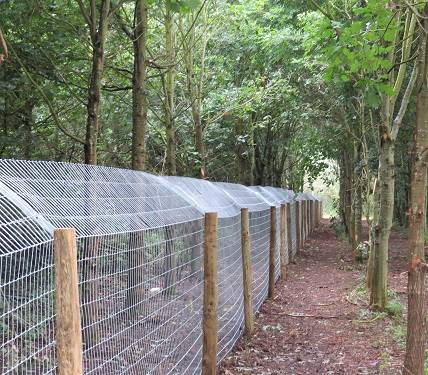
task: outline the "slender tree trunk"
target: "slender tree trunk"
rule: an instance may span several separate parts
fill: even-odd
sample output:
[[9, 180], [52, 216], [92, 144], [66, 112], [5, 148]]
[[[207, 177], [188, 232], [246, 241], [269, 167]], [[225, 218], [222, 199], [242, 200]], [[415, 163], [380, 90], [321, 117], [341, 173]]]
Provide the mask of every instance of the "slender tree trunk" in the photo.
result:
[[380, 198], [379, 193], [378, 183], [376, 178], [373, 188], [373, 198], [374, 202], [373, 207], [374, 208], [373, 213], [373, 218], [369, 227], [369, 248], [370, 246], [369, 254], [369, 258], [367, 263], [366, 284], [367, 289], [371, 290], [373, 285], [374, 262], [374, 258], [375, 236], [374, 223], [378, 223], [379, 212], [378, 208], [380, 204], [379, 203]]
[[[206, 29], [202, 30], [201, 41], [201, 45], [199, 67], [199, 74], [196, 76], [195, 67], [195, 54], [196, 36], [195, 27], [196, 29], [195, 19], [196, 15], [194, 13], [189, 19], [189, 23], [191, 28], [188, 34], [184, 59], [186, 64], [187, 86], [191, 102], [191, 109], [194, 126], [195, 140], [195, 146], [198, 156], [198, 177], [202, 179], [206, 177], [205, 152], [205, 146], [203, 134], [202, 117], [202, 91], [205, 69], [205, 63], [206, 47], [208, 39]], [[207, 7], [203, 5], [203, 9], [201, 10], [202, 26], [205, 27], [207, 22]]]
[[[132, 169], [142, 171], [145, 167], [145, 135], [147, 120], [147, 110], [146, 81], [147, 77], [146, 72], [146, 44], [147, 22], [147, 5], [145, 0], [136, 0], [135, 5], [133, 38], [134, 60], [133, 83], [133, 123], [132, 146]], [[129, 242], [130, 246], [130, 250], [128, 254], [128, 280], [127, 305], [132, 316], [137, 316], [142, 307], [141, 303], [144, 299], [144, 231], [135, 233], [131, 233]]]
[[356, 150], [355, 154], [354, 161], [357, 165], [354, 169], [354, 196], [353, 200], [354, 220], [354, 239], [353, 243], [355, 259], [361, 261], [363, 256], [359, 250], [359, 246], [362, 240], [362, 189], [363, 182], [362, 173], [362, 168], [360, 167], [362, 155], [361, 150], [361, 144], [356, 145]]
[[[403, 371], [403, 375], [424, 375], [424, 361], [426, 338], [426, 310], [425, 297], [426, 289], [424, 273], [427, 269], [422, 266], [425, 262], [424, 242], [426, 222], [425, 216], [426, 209], [427, 175], [428, 129], [428, 89], [427, 48], [427, 36], [422, 30], [420, 34], [421, 42], [419, 52], [419, 85], [420, 89], [417, 94], [416, 109], [416, 127], [414, 135], [414, 146], [412, 156], [411, 189], [409, 216], [409, 238], [410, 242], [409, 255], [408, 298], [408, 315], [407, 332], [406, 353]], [[428, 16], [428, 6], [425, 6], [424, 16]], [[423, 23], [425, 30], [428, 26], [426, 17]]]
[[374, 233], [373, 262], [374, 266], [370, 299], [370, 305], [373, 309], [383, 311], [387, 303], [387, 279], [389, 238], [392, 226], [393, 217], [394, 195], [394, 174], [395, 170], [394, 159], [394, 142], [385, 134], [381, 134], [381, 141], [379, 163], [379, 209], [379, 216], [374, 228]]
[[34, 118], [33, 114], [34, 104], [32, 100], [28, 100], [24, 105], [23, 112], [23, 130], [24, 134], [23, 145], [22, 144], [23, 150], [23, 155], [24, 159], [28, 160], [31, 158], [33, 149], [33, 137], [32, 133], [34, 125]]
[[[85, 159], [85, 164], [97, 165], [97, 149], [98, 135], [100, 123], [101, 105], [101, 90], [104, 65], [104, 50], [110, 14], [110, 0], [102, 0], [100, 7], [98, 12], [95, 0], [91, 0], [90, 13], [87, 13], [81, 1], [79, 5], [83, 15], [87, 22], [89, 27], [92, 46], [92, 67], [88, 95], [86, 132], [84, 149]], [[84, 339], [88, 348], [96, 344], [98, 340], [98, 333], [96, 323], [98, 319], [98, 303], [97, 301], [99, 292], [98, 273], [98, 268], [99, 238], [86, 239], [83, 243], [84, 248], [83, 251], [84, 256], [83, 271], [85, 283], [82, 287], [82, 299], [86, 304], [83, 313], [83, 317], [84, 325], [88, 327], [84, 332]], [[95, 188], [91, 183], [88, 187], [88, 200], [91, 201], [91, 197], [94, 193]], [[87, 207], [89, 213], [91, 213], [91, 205]], [[97, 22], [97, 13], [99, 14]]]
[[99, 16], [98, 29], [96, 29], [95, 21], [96, 19], [95, 15], [92, 16], [93, 27], [91, 27], [92, 55], [92, 68], [88, 96], [86, 133], [84, 149], [85, 157], [85, 163], [97, 165], [97, 148], [98, 136], [100, 125], [101, 97], [102, 78], [104, 67], [104, 52], [110, 9], [110, 0], [103, 0], [102, 2]]
[[[406, 76], [406, 70], [410, 54], [411, 47], [415, 37], [416, 15], [412, 12], [407, 12], [404, 30], [401, 45], [401, 62], [396, 75], [394, 71], [390, 71], [390, 82], [394, 87], [393, 95], [384, 99], [384, 120], [382, 125], [379, 129], [380, 148], [378, 174], [379, 192], [379, 212], [378, 221], [374, 223], [374, 231], [373, 262], [374, 266], [370, 299], [370, 304], [372, 309], [383, 311], [387, 303], [387, 282], [389, 239], [393, 222], [394, 202], [395, 169], [394, 152], [395, 142], [415, 84], [417, 70], [415, 64], [405, 90], [400, 99], [400, 107], [394, 119], [395, 106]], [[395, 64], [394, 49], [391, 49], [390, 61]], [[396, 38], [398, 39], [398, 32]]]
[[146, 88], [147, 72], [147, 51], [146, 47], [147, 31], [147, 5], [145, 0], [136, 0], [135, 7], [135, 15], [133, 44], [134, 54], [133, 89], [132, 88], [133, 100], [133, 122], [132, 145], [132, 169], [142, 171], [145, 167], [146, 150], [145, 145], [145, 134], [146, 130], [148, 106]]
[[171, 295], [175, 294], [177, 278], [177, 257], [175, 248], [174, 244], [175, 238], [175, 226], [165, 226], [165, 246], [164, 269], [164, 289], [163, 293], [166, 295]]
[[247, 144], [245, 137], [246, 132], [245, 127], [244, 119], [240, 117], [234, 122], [235, 138], [237, 141], [235, 148], [236, 162], [237, 160], [236, 166], [238, 173], [239, 178], [239, 182], [245, 185], [251, 185], [251, 173], [252, 175], [251, 166], [251, 161], [249, 158], [249, 154]]
[[170, 5], [167, 2], [165, 13], [165, 49], [167, 62], [169, 66], [165, 75], [165, 120], [167, 144], [166, 157], [166, 170], [169, 175], [177, 175], [176, 162], [176, 144], [175, 113], [175, 67], [176, 53], [175, 49], [176, 39], [176, 34], [174, 20], [174, 15]]
[[354, 206], [355, 222], [355, 229], [354, 233], [355, 241], [354, 240], [355, 245], [355, 249], [358, 247], [362, 240], [362, 191], [361, 182], [357, 180], [355, 188]]

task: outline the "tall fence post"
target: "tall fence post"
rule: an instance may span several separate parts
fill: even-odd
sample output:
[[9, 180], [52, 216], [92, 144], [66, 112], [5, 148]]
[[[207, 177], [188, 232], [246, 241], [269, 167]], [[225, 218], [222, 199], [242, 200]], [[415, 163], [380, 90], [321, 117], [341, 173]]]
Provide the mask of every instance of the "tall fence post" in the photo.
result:
[[301, 202], [299, 201], [295, 201], [296, 217], [296, 227], [295, 225], [296, 231], [296, 253], [301, 249], [302, 243], [302, 239], [301, 220]]
[[302, 203], [302, 248], [306, 239], [307, 229], [307, 217], [306, 204], [306, 200], [303, 200]]
[[309, 237], [310, 231], [310, 200], [306, 200], [306, 238]]
[[292, 232], [292, 227], [291, 208], [291, 204], [287, 202], [286, 207], [286, 213], [287, 225], [286, 223], [287, 229], [287, 233], [288, 251], [289, 261], [293, 261], [293, 251]]
[[56, 323], [55, 337], [56, 345], [56, 352], [59, 375], [81, 375], [83, 372], [82, 357], [82, 338], [78, 282], [77, 259], [77, 251], [76, 234], [75, 229], [68, 228], [54, 230], [54, 252], [55, 274], [55, 301]]
[[275, 282], [275, 261], [276, 239], [276, 207], [271, 205], [270, 212], [270, 221], [271, 225], [270, 232], [270, 237], [269, 260], [269, 281], [268, 294], [268, 298], [272, 298], [274, 294]]
[[243, 287], [244, 309], [244, 313], [245, 329], [247, 334], [252, 334], [254, 327], [253, 313], [252, 298], [252, 278], [251, 259], [250, 248], [249, 225], [249, 213], [248, 208], [241, 208], [241, 235], [242, 253], [243, 275]]
[[315, 201], [313, 200], [311, 200], [310, 203], [310, 216], [311, 228], [311, 232], [313, 231], [315, 224], [315, 219], [314, 212], [315, 214], [314, 205]]
[[316, 202], [316, 208], [317, 222], [317, 226], [319, 226], [321, 218], [320, 211], [320, 202], [318, 199]]
[[280, 263], [281, 277], [284, 281], [286, 278], [286, 209], [285, 204], [281, 204], [280, 209]]
[[202, 375], [216, 375], [217, 353], [218, 329], [218, 288], [217, 269], [218, 265], [217, 254], [217, 213], [205, 213], [205, 220], [204, 264], [204, 286], [203, 309], [203, 347], [202, 370]]
[[314, 222], [315, 228], [318, 224], [318, 200], [315, 200], [314, 203]]

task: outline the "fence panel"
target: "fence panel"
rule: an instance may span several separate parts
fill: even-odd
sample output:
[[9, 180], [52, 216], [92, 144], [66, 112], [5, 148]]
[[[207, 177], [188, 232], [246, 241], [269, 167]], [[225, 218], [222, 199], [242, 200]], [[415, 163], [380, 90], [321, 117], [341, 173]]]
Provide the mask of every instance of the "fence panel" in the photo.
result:
[[[200, 374], [202, 366], [202, 354], [204, 214], [211, 211], [218, 214], [217, 250], [218, 290], [218, 342], [217, 363], [225, 357], [242, 333], [244, 325], [242, 251], [240, 208], [248, 208], [253, 313], [257, 312], [268, 294], [269, 276], [270, 206], [276, 207], [275, 279], [280, 277], [280, 204], [291, 203], [291, 247], [286, 236], [287, 261], [297, 250], [296, 223], [296, 205], [293, 193], [283, 189], [267, 187], [249, 188], [239, 184], [215, 183], [189, 178], [153, 176], [147, 173], [112, 168], [63, 163], [0, 160], [0, 336], [0, 368], [3, 374], [56, 374], [55, 334], [53, 232], [55, 228], [72, 227], [77, 233], [78, 270], [83, 348], [82, 346], [84, 374]], [[315, 197], [300, 194], [298, 199], [307, 200]]]

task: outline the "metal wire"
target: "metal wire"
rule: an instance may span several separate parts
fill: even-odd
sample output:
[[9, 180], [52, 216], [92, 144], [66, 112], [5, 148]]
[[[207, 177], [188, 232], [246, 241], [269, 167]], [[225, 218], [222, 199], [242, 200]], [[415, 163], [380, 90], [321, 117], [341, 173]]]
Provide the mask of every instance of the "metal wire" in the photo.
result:
[[[52, 236], [55, 228], [74, 227], [77, 233], [79, 285], [81, 304], [84, 374], [200, 374], [202, 359], [203, 246], [204, 242], [203, 217], [205, 212], [218, 212], [218, 248], [219, 324], [218, 363], [226, 356], [242, 333], [243, 325], [242, 260], [240, 208], [249, 208], [254, 313], [258, 310], [267, 296], [268, 286], [270, 227], [270, 205], [277, 207], [277, 233], [276, 276], [279, 277], [279, 247], [280, 203], [291, 202], [293, 253], [297, 250], [294, 193], [282, 189], [266, 187], [250, 189], [240, 184], [216, 183], [188, 178], [154, 176], [147, 173], [111, 168], [64, 163], [0, 160], [0, 336], [0, 367], [2, 374], [56, 374], [53, 245]], [[298, 199], [308, 199], [301, 194]]]

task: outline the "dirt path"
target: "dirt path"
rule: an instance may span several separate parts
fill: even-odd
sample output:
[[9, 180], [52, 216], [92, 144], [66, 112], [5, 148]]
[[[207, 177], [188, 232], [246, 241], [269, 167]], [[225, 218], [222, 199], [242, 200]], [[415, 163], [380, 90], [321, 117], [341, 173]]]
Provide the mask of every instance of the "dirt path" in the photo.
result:
[[[289, 264], [287, 282], [277, 285], [276, 294], [273, 300], [265, 302], [256, 321], [256, 329], [252, 337], [244, 337], [238, 342], [234, 352], [223, 362], [220, 374], [226, 375], [245, 374], [292, 374], [297, 375], [332, 374], [400, 374], [400, 365], [403, 354], [403, 318], [398, 310], [395, 317], [370, 313], [365, 303], [363, 282], [364, 268], [353, 261], [349, 246], [346, 242], [339, 240], [325, 220], [319, 228], [315, 230], [296, 259], [295, 264]], [[404, 303], [405, 278], [406, 241], [396, 233], [392, 237], [393, 244], [391, 251], [391, 287]]]

